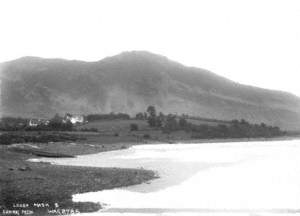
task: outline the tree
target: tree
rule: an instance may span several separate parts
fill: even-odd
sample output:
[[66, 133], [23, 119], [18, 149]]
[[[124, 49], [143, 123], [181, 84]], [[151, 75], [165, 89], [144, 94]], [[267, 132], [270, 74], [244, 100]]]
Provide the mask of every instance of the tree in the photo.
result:
[[61, 123], [63, 119], [57, 112], [51, 120], [51, 122], [60, 123]]
[[148, 117], [147, 113], [145, 112], [143, 113], [144, 117], [143, 119], [146, 120]]
[[49, 127], [53, 130], [72, 130], [73, 126], [71, 122], [69, 121], [63, 122], [63, 118], [58, 114], [54, 114], [56, 115], [50, 120]]
[[156, 114], [156, 110], [154, 106], [148, 106], [147, 111], [148, 115], [148, 119], [147, 120], [150, 127], [156, 127], [157, 123], [156, 125], [157, 121]]
[[140, 112], [138, 113], [137, 113], [135, 118], [139, 120], [144, 120], [144, 114]]
[[187, 120], [183, 117], [182, 116], [179, 120], [179, 127], [183, 129], [185, 129], [187, 125]]
[[138, 125], [135, 123], [131, 123], [130, 126], [130, 131], [138, 131]]
[[156, 126], [158, 127], [162, 127], [165, 121], [165, 116], [161, 111], [158, 116], [156, 118]]
[[153, 117], [156, 117], [156, 111], [155, 107], [151, 105], [152, 106], [148, 106], [147, 111], [148, 114]]
[[170, 115], [167, 115], [165, 124], [163, 129], [165, 133], [166, 132], [169, 133], [169, 132], [174, 131], [179, 129], [179, 127], [178, 123], [176, 119], [176, 115], [168, 114]]

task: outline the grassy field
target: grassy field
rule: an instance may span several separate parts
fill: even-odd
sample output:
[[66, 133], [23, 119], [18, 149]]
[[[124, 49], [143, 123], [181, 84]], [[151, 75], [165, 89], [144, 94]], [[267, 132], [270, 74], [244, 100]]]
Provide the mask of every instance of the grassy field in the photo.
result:
[[129, 120], [104, 120], [100, 121], [90, 122], [86, 124], [81, 126], [77, 126], [76, 128], [80, 130], [80, 129], [87, 128], [94, 128], [98, 129], [99, 132], [117, 132], [122, 133], [130, 131], [130, 124], [137, 124], [140, 130], [144, 130], [149, 129], [148, 125], [146, 121], [140, 120], [131, 119]]
[[[146, 121], [140, 120], [107, 120], [109, 121], [104, 121], [90, 122], [84, 125], [76, 127], [77, 130], [86, 129], [97, 128], [98, 132], [90, 135], [88, 138], [89, 142], [105, 144], [114, 143], [127, 143], [140, 144], [158, 142], [172, 142], [172, 140], [185, 140], [190, 139], [190, 134], [183, 131], [177, 131], [170, 134], [163, 133], [160, 129], [153, 128], [149, 127]], [[135, 124], [139, 127], [137, 131], [130, 131], [130, 124]]]
[[[99, 132], [126, 132], [130, 131], [130, 124], [137, 124], [139, 129], [139, 130], [143, 131], [152, 130], [148, 125], [147, 121], [143, 120], [129, 119], [131, 120], [107, 120], [91, 122], [87, 123], [87, 124], [76, 127], [77, 129], [90, 128], [94, 128], [98, 129]], [[207, 125], [216, 126], [219, 124], [224, 124], [229, 126], [230, 122], [214, 120], [204, 119], [189, 118], [188, 120], [187, 118], [187, 122], [197, 125], [201, 125], [202, 124]]]

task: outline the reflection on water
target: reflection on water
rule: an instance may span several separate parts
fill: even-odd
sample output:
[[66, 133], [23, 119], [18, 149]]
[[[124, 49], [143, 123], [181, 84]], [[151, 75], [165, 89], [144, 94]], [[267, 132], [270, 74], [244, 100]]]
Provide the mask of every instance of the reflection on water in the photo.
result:
[[44, 159], [58, 164], [71, 165], [109, 167], [142, 168], [156, 170], [161, 178], [154, 180], [149, 184], [144, 184], [117, 189], [74, 195], [73, 200], [78, 201], [88, 201], [99, 202], [107, 204], [107, 208], [101, 212], [82, 215], [177, 215], [247, 215], [251, 216], [264, 215], [300, 215], [300, 141], [294, 141], [259, 142], [241, 143], [195, 144], [151, 145], [136, 146], [125, 150], [108, 152], [92, 155], [81, 156], [69, 159]]

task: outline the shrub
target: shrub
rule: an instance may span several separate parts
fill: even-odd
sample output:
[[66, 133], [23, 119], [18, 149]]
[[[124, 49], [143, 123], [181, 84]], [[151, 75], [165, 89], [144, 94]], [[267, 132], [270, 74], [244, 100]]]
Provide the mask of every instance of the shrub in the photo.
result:
[[148, 139], [150, 139], [151, 138], [149, 134], [145, 134], [144, 133], [143, 138]]
[[138, 125], [136, 123], [132, 123], [131, 125], [130, 123], [130, 131], [138, 131]]

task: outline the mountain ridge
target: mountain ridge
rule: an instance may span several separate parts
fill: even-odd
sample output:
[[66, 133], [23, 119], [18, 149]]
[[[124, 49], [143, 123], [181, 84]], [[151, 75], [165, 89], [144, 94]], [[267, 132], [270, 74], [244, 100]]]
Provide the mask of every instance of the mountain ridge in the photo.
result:
[[128, 53], [129, 54], [133, 52], [140, 53], [146, 53], [162, 57], [166, 59], [167, 60], [182, 66], [193, 70], [197, 70], [199, 69], [214, 74], [214, 75], [231, 82], [236, 84], [245, 86], [246, 87], [259, 89], [263, 90], [276, 92], [292, 96], [297, 98], [300, 99], [300, 97], [293, 93], [287, 91], [269, 88], [260, 87], [248, 84], [241, 83], [237, 81], [234, 81], [223, 76], [212, 72], [209, 70], [201, 68], [194, 66], [188, 66], [186, 65], [170, 59], [162, 55], [158, 54], [150, 53], [152, 52], [141, 50], [143, 51], [125, 51], [113, 56], [109, 56], [99, 60], [91, 61], [81, 60], [75, 59], [55, 58], [50, 58], [34, 56], [25, 56], [15, 59], [8, 61], [0, 62], [0, 65], [3, 65], [8, 64], [12, 62], [33, 60], [40, 60], [59, 61], [63, 61], [76, 62], [88, 64], [90, 63], [95, 64], [103, 61], [104, 60]]
[[39, 116], [50, 116], [56, 113], [72, 112], [77, 113], [92, 113], [125, 112], [133, 115], [137, 112], [142, 111], [149, 105], [154, 105], [163, 112], [181, 113], [224, 120], [239, 119], [243, 118], [251, 122], [263, 122], [289, 129], [300, 129], [300, 98], [292, 94], [280, 91], [261, 88], [240, 84], [201, 68], [189, 67], [171, 60], [166, 57], [145, 51], [131, 51], [108, 57], [98, 61], [89, 62], [76, 60], [52, 59], [33, 57], [24, 57], [8, 62], [2, 63], [1, 82], [2, 80], [1, 91], [2, 111], [4, 115]]

